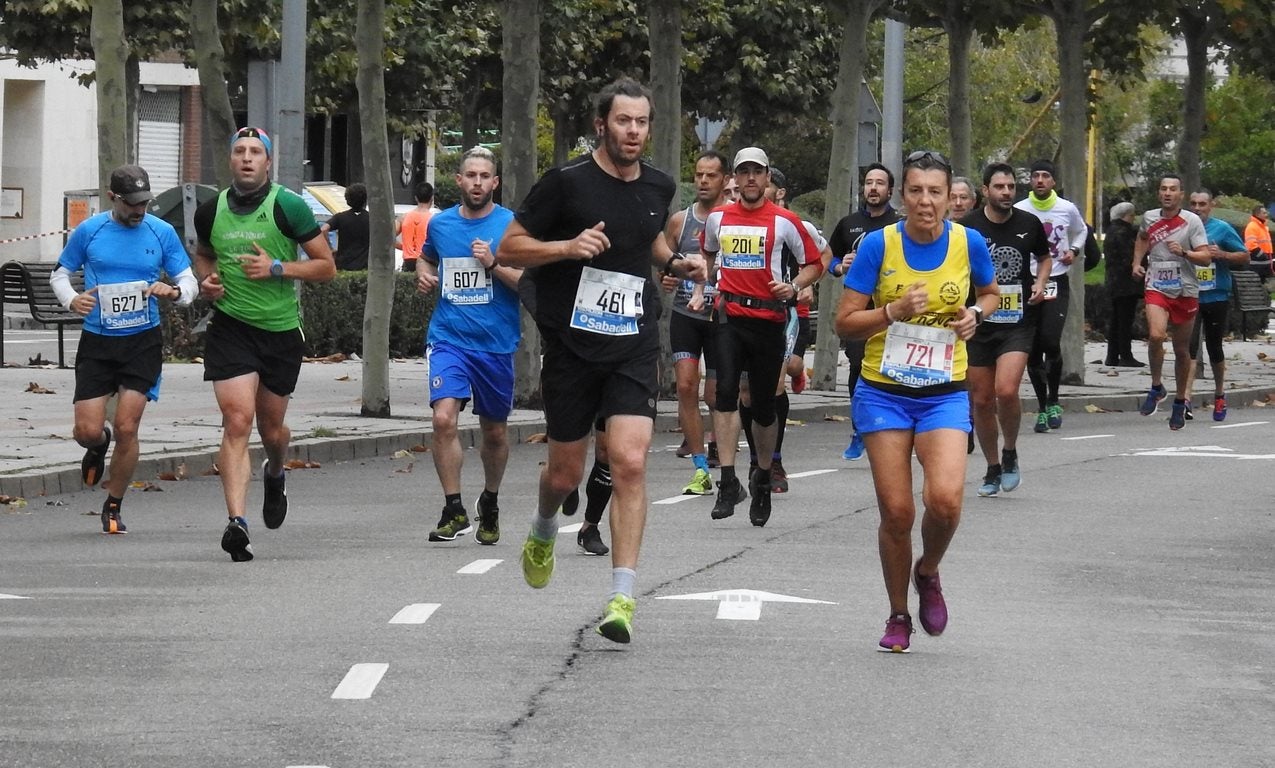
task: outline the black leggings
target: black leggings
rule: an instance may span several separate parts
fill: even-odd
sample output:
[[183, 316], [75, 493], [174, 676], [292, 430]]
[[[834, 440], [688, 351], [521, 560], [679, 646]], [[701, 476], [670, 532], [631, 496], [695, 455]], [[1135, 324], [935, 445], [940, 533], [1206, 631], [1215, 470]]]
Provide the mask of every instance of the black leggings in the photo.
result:
[[1200, 360], [1200, 343], [1202, 334], [1211, 364], [1216, 364], [1224, 359], [1222, 340], [1226, 332], [1228, 324], [1229, 302], [1224, 300], [1199, 304], [1196, 322], [1193, 329], [1190, 345], [1192, 359]]
[[737, 411], [741, 373], [746, 370], [749, 378], [752, 416], [756, 424], [765, 428], [774, 423], [776, 416], [776, 386], [786, 359], [784, 354], [786, 343], [783, 323], [755, 318], [719, 316], [716, 324], [717, 380], [717, 410], [723, 412]]
[[1069, 288], [1068, 275], [1064, 274], [1054, 278], [1058, 288], [1056, 298], [1041, 303], [1038, 323], [1029, 358], [1027, 370], [1041, 409], [1058, 400], [1062, 369], [1061, 339], [1069, 305]]

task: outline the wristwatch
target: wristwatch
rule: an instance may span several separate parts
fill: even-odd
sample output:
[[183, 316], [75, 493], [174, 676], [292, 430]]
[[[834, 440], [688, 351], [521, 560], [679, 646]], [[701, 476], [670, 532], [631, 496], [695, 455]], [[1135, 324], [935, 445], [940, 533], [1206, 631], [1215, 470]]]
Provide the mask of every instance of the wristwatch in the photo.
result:
[[684, 259], [685, 255], [679, 252], [674, 252], [672, 255], [664, 265], [661, 270], [662, 275], [667, 276], [672, 276], [672, 269], [674, 262]]
[[983, 320], [983, 311], [980, 305], [974, 304], [971, 308], [975, 315], [976, 321], [976, 326], [980, 324]]
[[284, 273], [284, 269], [282, 261], [276, 258], [272, 263], [270, 269], [270, 274], [275, 277], [282, 277]]

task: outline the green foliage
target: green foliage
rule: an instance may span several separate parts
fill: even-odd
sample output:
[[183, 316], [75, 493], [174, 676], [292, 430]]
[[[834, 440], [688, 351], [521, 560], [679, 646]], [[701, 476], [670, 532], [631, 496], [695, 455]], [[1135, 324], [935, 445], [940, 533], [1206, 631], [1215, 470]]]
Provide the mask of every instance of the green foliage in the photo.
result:
[[[818, 224], [823, 222], [825, 213], [826, 193], [824, 189], [815, 189], [791, 199], [789, 208], [804, 220]], [[828, 236], [832, 233], [824, 233]]]
[[1263, 78], [1241, 74], [1230, 77], [1207, 95], [1206, 132], [1201, 143], [1201, 178], [1204, 184], [1221, 193], [1242, 193], [1263, 201], [1275, 200], [1275, 176], [1271, 162], [1275, 155], [1275, 84]]
[[[366, 294], [367, 273], [362, 271], [340, 272], [331, 282], [303, 285], [301, 296], [302, 314], [308, 352], [311, 356], [324, 356], [337, 353], [362, 353], [364, 306]], [[434, 304], [434, 296], [422, 296], [416, 291], [414, 274], [396, 273], [389, 339], [389, 356], [394, 357], [418, 356], [422, 353], [426, 331]]]

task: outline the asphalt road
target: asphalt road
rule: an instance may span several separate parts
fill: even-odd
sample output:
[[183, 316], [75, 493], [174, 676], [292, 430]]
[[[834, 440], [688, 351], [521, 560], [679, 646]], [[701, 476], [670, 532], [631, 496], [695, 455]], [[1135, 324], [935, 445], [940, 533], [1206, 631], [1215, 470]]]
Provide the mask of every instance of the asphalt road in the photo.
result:
[[[970, 461], [964, 521], [942, 570], [952, 621], [943, 637], [914, 636], [911, 655], [875, 653], [887, 613], [875, 543], [876, 514], [867, 462], [842, 462], [846, 426], [825, 422], [790, 428], [785, 462], [794, 480], [765, 529], [750, 527], [743, 504], [733, 520], [710, 521], [711, 497], [668, 502], [690, 477], [690, 463], [672, 455], [680, 436], [658, 433], [650, 464], [651, 509], [639, 575], [634, 644], [616, 647], [593, 633], [609, 588], [608, 560], [577, 555], [572, 533], [559, 536], [557, 573], [547, 590], [528, 589], [517, 565], [543, 445], [515, 446], [502, 495], [503, 539], [495, 546], [426, 543], [442, 501], [429, 459], [352, 462], [290, 473], [291, 514], [282, 530], [268, 531], [251, 518], [256, 560], [236, 565], [218, 548], [224, 510], [216, 478], [160, 483], [162, 492], [131, 492], [124, 509], [129, 536], [97, 534], [101, 491], [40, 499], [0, 517], [0, 766], [842, 766], [853, 765], [1068, 766], [1275, 765], [1268, 725], [1275, 701], [1272, 516], [1268, 493], [1275, 426], [1255, 410], [1235, 410], [1222, 430], [1201, 420], [1174, 434], [1160, 415], [1069, 414], [1061, 432], [1021, 437], [1023, 486], [994, 500], [974, 496], [983, 461]], [[819, 602], [672, 600], [721, 590], [753, 590]], [[467, 500], [474, 499], [481, 469], [473, 451], [467, 452]]]

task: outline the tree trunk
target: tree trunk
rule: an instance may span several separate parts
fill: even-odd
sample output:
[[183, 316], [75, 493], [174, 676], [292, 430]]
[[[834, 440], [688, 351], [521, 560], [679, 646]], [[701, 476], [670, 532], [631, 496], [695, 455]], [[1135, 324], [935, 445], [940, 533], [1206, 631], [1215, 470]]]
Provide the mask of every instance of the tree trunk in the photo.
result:
[[[1086, 154], [1088, 123], [1088, 71], [1084, 55], [1089, 22], [1086, 13], [1087, 0], [1055, 0], [1054, 6], [1061, 95], [1061, 148], [1059, 170], [1060, 195], [1071, 201], [1083, 210], [1088, 193]], [[1069, 271], [1070, 289], [1070, 303], [1061, 343], [1063, 363], [1062, 380], [1069, 384], [1083, 384], [1085, 368], [1084, 354], [1085, 294], [1083, 258], [1076, 258]]]
[[[206, 127], [211, 141], [228, 140], [237, 128], [234, 118], [225, 77], [225, 56], [221, 40], [217, 14], [218, 0], [192, 0], [191, 41], [197, 66]], [[215, 163], [217, 187], [228, 187], [232, 181], [229, 164], [224, 162]]]
[[107, 194], [112, 169], [129, 162], [129, 147], [131, 139], [128, 132], [129, 120], [128, 116], [126, 63], [128, 50], [124, 35], [122, 0], [93, 0], [91, 15], [91, 42], [96, 62], [95, 81], [97, 101], [98, 155], [99, 186], [103, 210], [108, 209]]
[[[504, 0], [502, 56], [503, 63], [502, 142], [504, 168], [502, 178], [505, 205], [515, 211], [536, 180], [537, 172], [536, 149], [536, 119], [539, 88], [540, 60], [539, 0]], [[522, 342], [515, 355], [515, 404], [520, 407], [538, 407], [540, 367], [539, 336], [533, 321], [524, 309], [522, 313]]]
[[1184, 104], [1182, 137], [1178, 146], [1178, 171], [1181, 176], [1184, 191], [1187, 195], [1200, 188], [1200, 147], [1205, 126], [1206, 92], [1208, 77], [1208, 45], [1213, 36], [1213, 25], [1204, 10], [1197, 14], [1185, 10], [1181, 11], [1182, 33], [1185, 41], [1188, 72], [1184, 87]]
[[969, 104], [970, 92], [970, 55], [973, 32], [973, 20], [969, 14], [961, 12], [963, 3], [952, 0], [948, 0], [948, 12], [944, 20], [944, 27], [947, 34], [949, 58], [949, 80], [948, 115], [951, 146], [951, 160], [955, 174], [972, 177], [978, 176], [978, 169], [972, 166], [971, 151], [971, 113]]
[[[682, 43], [682, 0], [652, 0], [648, 18], [649, 35], [651, 87], [654, 100], [653, 145], [654, 166], [670, 174], [675, 182], [680, 180], [681, 133]], [[664, 311], [658, 323], [661, 348], [660, 391], [665, 398], [676, 398], [676, 380], [671, 362], [673, 358], [669, 332], [672, 311]], [[676, 194], [670, 204], [670, 213], [680, 207], [680, 200]], [[653, 278], [659, 286], [659, 277], [653, 273]]]
[[389, 161], [388, 131], [385, 113], [384, 56], [385, 0], [359, 0], [356, 36], [358, 54], [357, 85], [361, 130], [361, 144], [370, 219], [369, 261], [363, 330], [363, 381], [361, 416], [387, 418], [391, 415], [388, 379], [388, 355], [390, 316], [393, 308], [394, 262], [391, 244], [393, 237], [393, 205]]
[[[845, 16], [837, 82], [833, 96], [831, 118], [832, 136], [828, 172], [823, 232], [831, 233], [836, 224], [850, 209], [853, 202], [853, 186], [858, 176], [858, 130], [859, 98], [867, 45], [866, 32], [870, 19], [880, 5], [882, 0], [845, 0], [841, 7]], [[825, 274], [818, 284], [818, 315], [813, 376], [809, 386], [813, 389], [832, 391], [836, 389], [836, 371], [841, 344], [834, 330], [835, 315], [842, 291], [842, 282]]]

